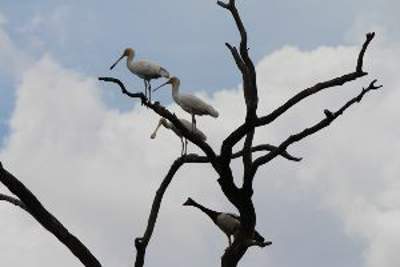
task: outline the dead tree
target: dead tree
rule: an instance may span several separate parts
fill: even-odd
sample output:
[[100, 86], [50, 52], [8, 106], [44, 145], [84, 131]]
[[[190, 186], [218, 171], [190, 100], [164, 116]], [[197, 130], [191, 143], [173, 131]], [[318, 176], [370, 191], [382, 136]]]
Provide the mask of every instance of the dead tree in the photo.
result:
[[[277, 108], [268, 114], [257, 114], [258, 98], [256, 71], [254, 64], [248, 52], [247, 34], [234, 0], [228, 2], [218, 1], [218, 5], [231, 13], [240, 35], [240, 41], [239, 48], [228, 43], [225, 44], [232, 55], [234, 61], [242, 76], [243, 93], [246, 110], [244, 122], [227, 136], [222, 143], [219, 151], [215, 151], [204, 141], [200, 139], [183, 126], [175, 115], [158, 103], [150, 103], [143, 93], [130, 93], [120, 80], [110, 77], [100, 77], [99, 80], [115, 83], [121, 88], [122, 93], [132, 98], [137, 98], [152, 111], [170, 121], [182, 134], [186, 138], [197, 146], [202, 151], [203, 155], [191, 154], [181, 156], [174, 161], [156, 193], [151, 209], [144, 235], [135, 239], [136, 255], [135, 267], [140, 267], [144, 265], [146, 250], [152, 236], [163, 197], [176, 172], [185, 164], [193, 163], [204, 164], [211, 164], [216, 173], [219, 186], [226, 197], [240, 213], [240, 227], [232, 245], [226, 249], [221, 258], [221, 267], [235, 267], [249, 248], [255, 245], [266, 248], [271, 242], [254, 243], [253, 237], [257, 220], [256, 212], [252, 199], [254, 190], [253, 183], [259, 168], [279, 156], [289, 160], [298, 162], [302, 158], [291, 155], [287, 150], [291, 145], [318, 132], [328, 126], [348, 109], [352, 105], [361, 101], [364, 95], [381, 87], [376, 84], [376, 79], [372, 80], [366, 88], [345, 103], [337, 111], [324, 110], [320, 121], [295, 134], [289, 136], [277, 145], [268, 144], [254, 145], [253, 141], [255, 132], [258, 128], [267, 126], [303, 100], [321, 91], [343, 85], [367, 75], [363, 68], [363, 59], [366, 51], [375, 34], [371, 33], [366, 34], [366, 39], [359, 52], [354, 71], [316, 84], [300, 91]], [[86, 266], [101, 266], [99, 262], [81, 242], [74, 236], [52, 215], [46, 210], [38, 200], [22, 183], [0, 165], [0, 180], [16, 197], [0, 194], [0, 199], [20, 207], [29, 213], [43, 226], [52, 233]], [[238, 158], [242, 158], [243, 170], [242, 184], [235, 184], [231, 166], [231, 161]], [[234, 153], [234, 148], [244, 138], [243, 146]], [[260, 156], [256, 157], [254, 152], [265, 152]]]

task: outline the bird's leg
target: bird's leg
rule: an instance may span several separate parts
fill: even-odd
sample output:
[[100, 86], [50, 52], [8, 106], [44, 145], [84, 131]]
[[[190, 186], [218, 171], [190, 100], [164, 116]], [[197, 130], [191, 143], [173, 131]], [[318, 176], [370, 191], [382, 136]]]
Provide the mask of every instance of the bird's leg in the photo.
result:
[[187, 155], [187, 151], [188, 141], [185, 137], [185, 150], [184, 154]]
[[[147, 82], [145, 79], [144, 82], [145, 90], [144, 91], [145, 97], [147, 100]], [[142, 105], [144, 105], [143, 101], [142, 100]]]
[[194, 133], [194, 131], [196, 128], [196, 123], [195, 114], [192, 114], [192, 133]]
[[185, 155], [184, 154], [185, 145], [182, 137], [180, 138], [181, 140], [181, 145], [182, 143], [181, 150], [181, 156]]
[[149, 80], [148, 82], [148, 86], [149, 98], [149, 102], [151, 102], [151, 84]]

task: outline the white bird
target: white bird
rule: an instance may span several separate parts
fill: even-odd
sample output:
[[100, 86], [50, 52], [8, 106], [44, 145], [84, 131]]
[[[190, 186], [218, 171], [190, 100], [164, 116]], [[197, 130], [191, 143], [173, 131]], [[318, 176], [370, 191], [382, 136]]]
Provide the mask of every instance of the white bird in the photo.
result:
[[[207, 208], [196, 202], [192, 198], [188, 198], [186, 202], [182, 205], [187, 206], [191, 206], [195, 207], [199, 209], [209, 217], [228, 237], [229, 246], [232, 246], [231, 236], [235, 236], [237, 234], [240, 227], [240, 217], [234, 214], [215, 211]], [[252, 239], [253, 243], [263, 244], [265, 238], [260, 235], [256, 230], [254, 232]]]
[[184, 110], [192, 115], [192, 130], [196, 129], [196, 123], [195, 114], [200, 116], [205, 115], [209, 115], [216, 118], [220, 115], [217, 110], [196, 96], [191, 94], [183, 94], [179, 93], [180, 80], [176, 77], [171, 77], [168, 81], [153, 90], [155, 91], [164, 86], [171, 83], [172, 89], [172, 96], [175, 102]]
[[147, 90], [149, 97], [149, 101], [151, 101], [151, 85], [150, 81], [153, 79], [157, 79], [161, 77], [169, 78], [170, 74], [166, 69], [155, 63], [145, 60], [141, 60], [134, 62], [133, 61], [135, 54], [135, 50], [131, 48], [126, 48], [121, 56], [109, 69], [113, 69], [118, 63], [122, 59], [126, 56], [127, 58], [127, 67], [131, 72], [139, 77], [144, 80], [145, 90], [145, 95], [147, 98]]
[[[161, 125], [163, 125], [165, 128], [170, 129], [180, 138], [182, 146], [181, 153], [181, 155], [187, 154], [187, 143], [188, 143], [187, 139], [183, 137], [179, 129], [176, 128], [172, 123], [167, 121], [165, 118], [161, 118], [156, 128], [152, 134], [150, 139], [154, 139]], [[192, 133], [200, 139], [204, 141], [206, 141], [207, 137], [204, 133], [197, 129]], [[184, 119], [180, 119], [180, 121], [185, 128], [190, 131], [191, 127], [192, 129], [192, 124], [188, 121]]]

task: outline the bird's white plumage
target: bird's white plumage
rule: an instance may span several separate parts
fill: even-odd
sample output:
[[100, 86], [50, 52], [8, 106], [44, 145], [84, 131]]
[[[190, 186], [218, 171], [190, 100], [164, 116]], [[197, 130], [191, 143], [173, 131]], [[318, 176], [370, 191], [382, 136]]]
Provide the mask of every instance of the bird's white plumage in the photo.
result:
[[212, 106], [208, 104], [198, 97], [194, 95], [190, 94], [180, 94], [175, 91], [175, 94], [173, 90], [173, 98], [176, 103], [181, 106], [182, 109], [191, 114], [200, 115], [209, 115], [213, 117], [217, 117], [219, 116], [218, 111], [215, 110]]
[[[171, 122], [169, 122], [163, 118], [161, 118], [157, 127], [151, 136], [153, 138], [152, 139], [156, 137], [156, 134], [160, 126], [163, 125], [165, 128], [170, 129], [179, 137], [182, 137], [182, 134], [180, 130], [175, 127]], [[206, 141], [207, 138], [205, 134], [200, 130], [199, 129], [195, 129], [192, 133], [199, 138], [204, 141]], [[184, 119], [179, 119], [179, 120], [188, 131], [191, 131], [192, 129], [192, 123]]]
[[[206, 136], [202, 131], [197, 128], [191, 133], [193, 134], [199, 138], [204, 141], [206, 141], [207, 137]], [[180, 119], [180, 121], [183, 125], [188, 131], [192, 131], [193, 126], [192, 123], [184, 119]], [[181, 136], [181, 134], [179, 130], [172, 124], [173, 128], [175, 128], [175, 130], [173, 129], [176, 134]], [[177, 133], [178, 131], [179, 133], [179, 134]]]
[[147, 97], [147, 92], [148, 90], [149, 100], [151, 100], [151, 87], [150, 80], [155, 79], [162, 77], [169, 78], [169, 72], [158, 64], [145, 60], [133, 61], [135, 55], [135, 51], [131, 48], [127, 48], [122, 55], [109, 69], [113, 69], [118, 62], [126, 56], [127, 58], [127, 67], [131, 72], [139, 77], [145, 81], [145, 94]]
[[139, 77], [146, 80], [156, 79], [157, 78], [164, 77], [168, 78], [169, 77], [169, 73], [163, 68], [159, 65], [155, 63], [148, 61], [142, 60], [135, 62], [128, 57], [127, 64], [128, 69]]
[[182, 94], [179, 92], [180, 80], [176, 77], [171, 77], [167, 82], [161, 85], [154, 90], [156, 90], [161, 87], [167, 84], [172, 84], [172, 96], [175, 102], [184, 110], [192, 115], [192, 124], [195, 126], [196, 124], [195, 115], [208, 115], [217, 118], [219, 115], [218, 111], [213, 107], [198, 97], [192, 94]]

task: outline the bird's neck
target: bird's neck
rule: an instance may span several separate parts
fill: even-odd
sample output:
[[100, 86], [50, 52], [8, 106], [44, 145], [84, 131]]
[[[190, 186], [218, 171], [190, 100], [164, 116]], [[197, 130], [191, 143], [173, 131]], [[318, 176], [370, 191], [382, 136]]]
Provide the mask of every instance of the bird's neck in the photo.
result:
[[207, 208], [201, 205], [196, 202], [195, 202], [191, 205], [195, 207], [196, 207], [206, 214], [207, 215], [208, 215], [215, 223], [219, 214], [220, 216], [220, 212], [215, 211]]
[[172, 96], [176, 103], [177, 102], [178, 104], [179, 100], [179, 84], [173, 84], [172, 87]]
[[128, 69], [129, 67], [133, 67], [133, 61], [134, 57], [133, 53], [129, 53], [127, 56], [127, 65]]

